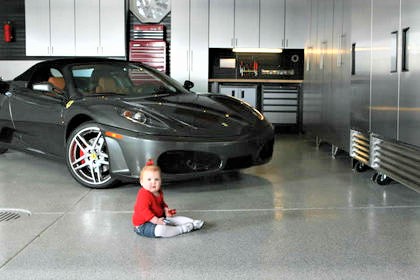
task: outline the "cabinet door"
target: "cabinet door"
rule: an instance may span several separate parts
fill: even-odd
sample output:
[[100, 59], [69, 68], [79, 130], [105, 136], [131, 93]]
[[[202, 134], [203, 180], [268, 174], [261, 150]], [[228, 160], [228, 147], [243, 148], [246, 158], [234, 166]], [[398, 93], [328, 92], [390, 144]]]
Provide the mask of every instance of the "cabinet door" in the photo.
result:
[[50, 23], [51, 45], [51, 55], [58, 56], [73, 56], [75, 53], [74, 11], [74, 0], [50, 0]]
[[26, 43], [26, 56], [46, 56], [50, 55], [50, 38], [49, 9], [49, 0], [39, 0], [35, 1], [31, 0], [25, 0], [25, 21]]
[[260, 48], [282, 48], [284, 41], [284, 10], [285, 6], [284, 0], [260, 0]]
[[285, 5], [285, 42], [284, 47], [291, 49], [303, 49], [305, 46], [305, 42], [308, 37], [309, 33], [309, 29], [310, 9], [311, 9], [310, 0], [286, 0]]
[[[372, 49], [376, 51], [372, 51], [371, 102], [371, 132], [386, 138], [397, 139], [398, 99], [398, 62], [397, 58], [399, 34], [399, 0], [374, 0], [372, 14]], [[382, 108], [389, 108], [385, 110]]]
[[209, 48], [232, 48], [234, 39], [234, 0], [211, 0], [209, 7]]
[[204, 92], [208, 92], [208, 71], [209, 67], [208, 65], [209, 61], [208, 40], [208, 0], [191, 0], [190, 3], [190, 80], [194, 82], [195, 85], [193, 89], [195, 91]]
[[420, 6], [417, 0], [403, 0], [401, 9], [402, 47], [405, 54], [402, 58], [401, 86], [400, 90], [399, 131], [399, 140], [412, 145], [420, 146], [420, 131], [417, 127], [420, 122], [420, 100], [419, 96], [420, 81], [418, 78], [420, 75], [420, 54], [417, 50], [420, 45]]
[[236, 96], [236, 94], [237, 88], [233, 86], [230, 86], [220, 85], [219, 89], [219, 93], [227, 95], [234, 97]]
[[75, 0], [75, 52], [77, 56], [93, 56], [98, 55], [100, 41], [99, 29], [100, 31], [99, 6], [99, 0], [93, 0], [89, 1], [83, 0]]
[[182, 83], [186, 80], [190, 80], [189, 73], [190, 69], [189, 64], [189, 40], [190, 42], [189, 33], [190, 22], [189, 19], [189, 0], [171, 0], [171, 43], [170, 66], [170, 71], [171, 77]]
[[235, 36], [234, 47], [259, 47], [259, 8], [259, 1], [251, 0], [240, 0], [235, 2], [235, 19], [234, 21], [235, 25], [234, 34]]
[[101, 55], [106, 56], [126, 56], [125, 45], [125, 1], [105, 0], [100, 0], [100, 33]]
[[256, 95], [257, 97], [257, 92], [256, 87], [244, 87], [242, 88], [238, 88], [237, 90], [236, 97], [243, 100], [244, 101], [250, 105], [255, 108], [257, 104], [256, 99], [257, 101]]

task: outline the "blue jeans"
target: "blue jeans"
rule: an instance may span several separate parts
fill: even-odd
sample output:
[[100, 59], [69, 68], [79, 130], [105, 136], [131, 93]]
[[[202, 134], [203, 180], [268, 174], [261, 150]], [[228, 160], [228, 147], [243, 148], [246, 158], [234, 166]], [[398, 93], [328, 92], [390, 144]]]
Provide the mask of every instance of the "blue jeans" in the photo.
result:
[[143, 224], [134, 228], [134, 230], [138, 235], [146, 237], [155, 238], [155, 230], [156, 224], [154, 224], [150, 222], [147, 222]]

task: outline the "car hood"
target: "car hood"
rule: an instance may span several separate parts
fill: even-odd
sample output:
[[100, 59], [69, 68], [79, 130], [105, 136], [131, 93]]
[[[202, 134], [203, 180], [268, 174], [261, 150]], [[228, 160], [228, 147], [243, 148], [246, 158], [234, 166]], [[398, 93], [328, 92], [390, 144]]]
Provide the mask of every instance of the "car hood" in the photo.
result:
[[262, 121], [259, 117], [258, 112], [242, 102], [236, 99], [220, 94], [192, 94], [162, 95], [158, 95], [150, 97], [119, 99], [124, 103], [124, 107], [138, 108], [147, 112], [153, 115], [166, 123], [179, 134], [183, 134], [191, 136], [202, 136], [209, 137], [246, 135], [261, 125]]

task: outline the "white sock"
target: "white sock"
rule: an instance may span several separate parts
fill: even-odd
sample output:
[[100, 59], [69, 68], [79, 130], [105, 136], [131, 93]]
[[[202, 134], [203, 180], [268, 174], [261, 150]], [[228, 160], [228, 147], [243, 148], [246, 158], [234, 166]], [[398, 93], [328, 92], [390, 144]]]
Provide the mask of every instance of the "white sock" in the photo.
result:
[[204, 221], [202, 220], [193, 220], [192, 224], [193, 223], [194, 230], [198, 230], [202, 228], [204, 224]]
[[155, 236], [160, 237], [171, 237], [185, 233], [192, 231], [194, 227], [192, 223], [188, 223], [186, 224], [177, 226], [161, 225], [156, 225], [155, 230]]

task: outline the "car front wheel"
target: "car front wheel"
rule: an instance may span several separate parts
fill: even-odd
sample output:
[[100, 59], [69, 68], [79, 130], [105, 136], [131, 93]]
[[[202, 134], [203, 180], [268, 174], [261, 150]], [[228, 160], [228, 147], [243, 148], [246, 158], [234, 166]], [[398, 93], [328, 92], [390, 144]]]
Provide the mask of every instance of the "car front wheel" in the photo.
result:
[[66, 151], [66, 159], [67, 165], [72, 175], [78, 182], [87, 187], [94, 188], [107, 188], [116, 184], [117, 180], [113, 178], [110, 172], [109, 157], [105, 139], [98, 126], [98, 125], [92, 122], [88, 122], [77, 127], [71, 134], [67, 142]]

